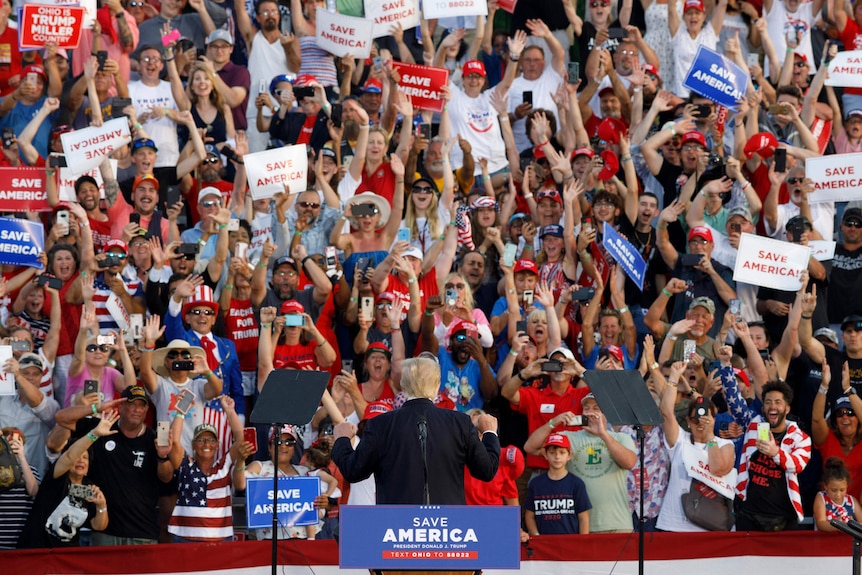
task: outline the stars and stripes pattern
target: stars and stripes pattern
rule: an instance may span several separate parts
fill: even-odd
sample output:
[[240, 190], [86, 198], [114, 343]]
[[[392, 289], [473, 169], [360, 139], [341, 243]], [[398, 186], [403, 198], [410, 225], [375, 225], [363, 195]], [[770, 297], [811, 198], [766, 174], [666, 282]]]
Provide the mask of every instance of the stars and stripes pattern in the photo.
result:
[[218, 432], [218, 450], [215, 456], [217, 460], [223, 457], [229, 450], [232, 443], [232, 435], [228, 419], [222, 408], [219, 400], [214, 399], [204, 405], [203, 416], [203, 422], [214, 426]]
[[204, 474], [196, 462], [188, 458], [177, 471], [178, 489], [178, 500], [169, 522], [168, 531], [180, 537], [196, 540], [222, 540], [233, 536], [230, 474], [232, 462], [229, 452], [223, 459], [218, 460], [208, 476]]

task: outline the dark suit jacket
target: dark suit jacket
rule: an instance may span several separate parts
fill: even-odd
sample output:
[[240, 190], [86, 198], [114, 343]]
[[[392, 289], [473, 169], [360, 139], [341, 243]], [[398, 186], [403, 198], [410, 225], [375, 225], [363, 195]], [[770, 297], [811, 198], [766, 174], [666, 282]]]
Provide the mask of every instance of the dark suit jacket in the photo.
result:
[[431, 505], [465, 505], [464, 482], [464, 465], [475, 478], [489, 482], [495, 475], [499, 464], [500, 448], [498, 437], [493, 433], [485, 433], [481, 439], [467, 414], [436, 408], [428, 399], [413, 399], [399, 409], [367, 421], [362, 437], [355, 451], [347, 438], [339, 438], [333, 446], [332, 459], [349, 482], [357, 482], [374, 474], [377, 489], [376, 498], [378, 504], [424, 504], [423, 465], [417, 423], [423, 413], [427, 421], [427, 442], [428, 480]]

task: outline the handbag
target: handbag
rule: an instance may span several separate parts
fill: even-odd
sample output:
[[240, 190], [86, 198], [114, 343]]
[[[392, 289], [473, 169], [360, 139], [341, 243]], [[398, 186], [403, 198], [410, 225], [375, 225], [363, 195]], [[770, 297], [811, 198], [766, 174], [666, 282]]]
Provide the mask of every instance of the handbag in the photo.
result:
[[9, 443], [5, 435], [0, 434], [0, 492], [6, 491], [15, 487], [19, 487], [24, 485], [23, 471], [15, 453], [12, 451]]
[[709, 531], [729, 531], [734, 524], [733, 501], [725, 497], [707, 485], [692, 478], [689, 492], [681, 495], [684, 514], [689, 521]]

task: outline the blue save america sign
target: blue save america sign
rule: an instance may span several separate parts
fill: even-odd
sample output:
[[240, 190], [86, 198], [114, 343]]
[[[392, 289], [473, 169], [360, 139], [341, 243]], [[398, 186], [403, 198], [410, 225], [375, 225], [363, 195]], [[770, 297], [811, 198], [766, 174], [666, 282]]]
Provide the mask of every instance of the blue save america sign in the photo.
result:
[[340, 568], [438, 570], [520, 569], [520, 512], [517, 506], [387, 506], [343, 506], [340, 511]]
[[605, 221], [603, 231], [603, 239], [602, 244], [605, 249], [620, 266], [626, 274], [638, 287], [642, 292], [647, 265], [645, 261], [637, 249]]
[[[314, 508], [313, 501], [320, 492], [320, 477], [278, 477], [278, 523], [282, 526], [292, 526], [315, 525], [318, 521], [318, 511]], [[247, 478], [246, 503], [248, 529], [272, 528], [272, 510], [274, 502], [273, 480], [269, 478]]]
[[685, 79], [683, 85], [693, 91], [711, 100], [732, 110], [737, 110], [737, 101], [745, 97], [748, 79], [748, 73], [729, 59], [701, 44]]
[[24, 219], [12, 218], [0, 218], [0, 264], [18, 265], [42, 269], [42, 265], [38, 258], [39, 254], [44, 250], [44, 229], [41, 223]]

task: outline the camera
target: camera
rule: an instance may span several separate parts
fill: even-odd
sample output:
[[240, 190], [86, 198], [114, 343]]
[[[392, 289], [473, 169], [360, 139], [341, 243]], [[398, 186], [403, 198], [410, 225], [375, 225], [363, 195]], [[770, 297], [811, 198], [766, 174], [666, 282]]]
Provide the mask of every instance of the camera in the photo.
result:
[[230, 146], [225, 145], [220, 150], [221, 154], [225, 156], [229, 161], [233, 161], [239, 163], [243, 161]]

